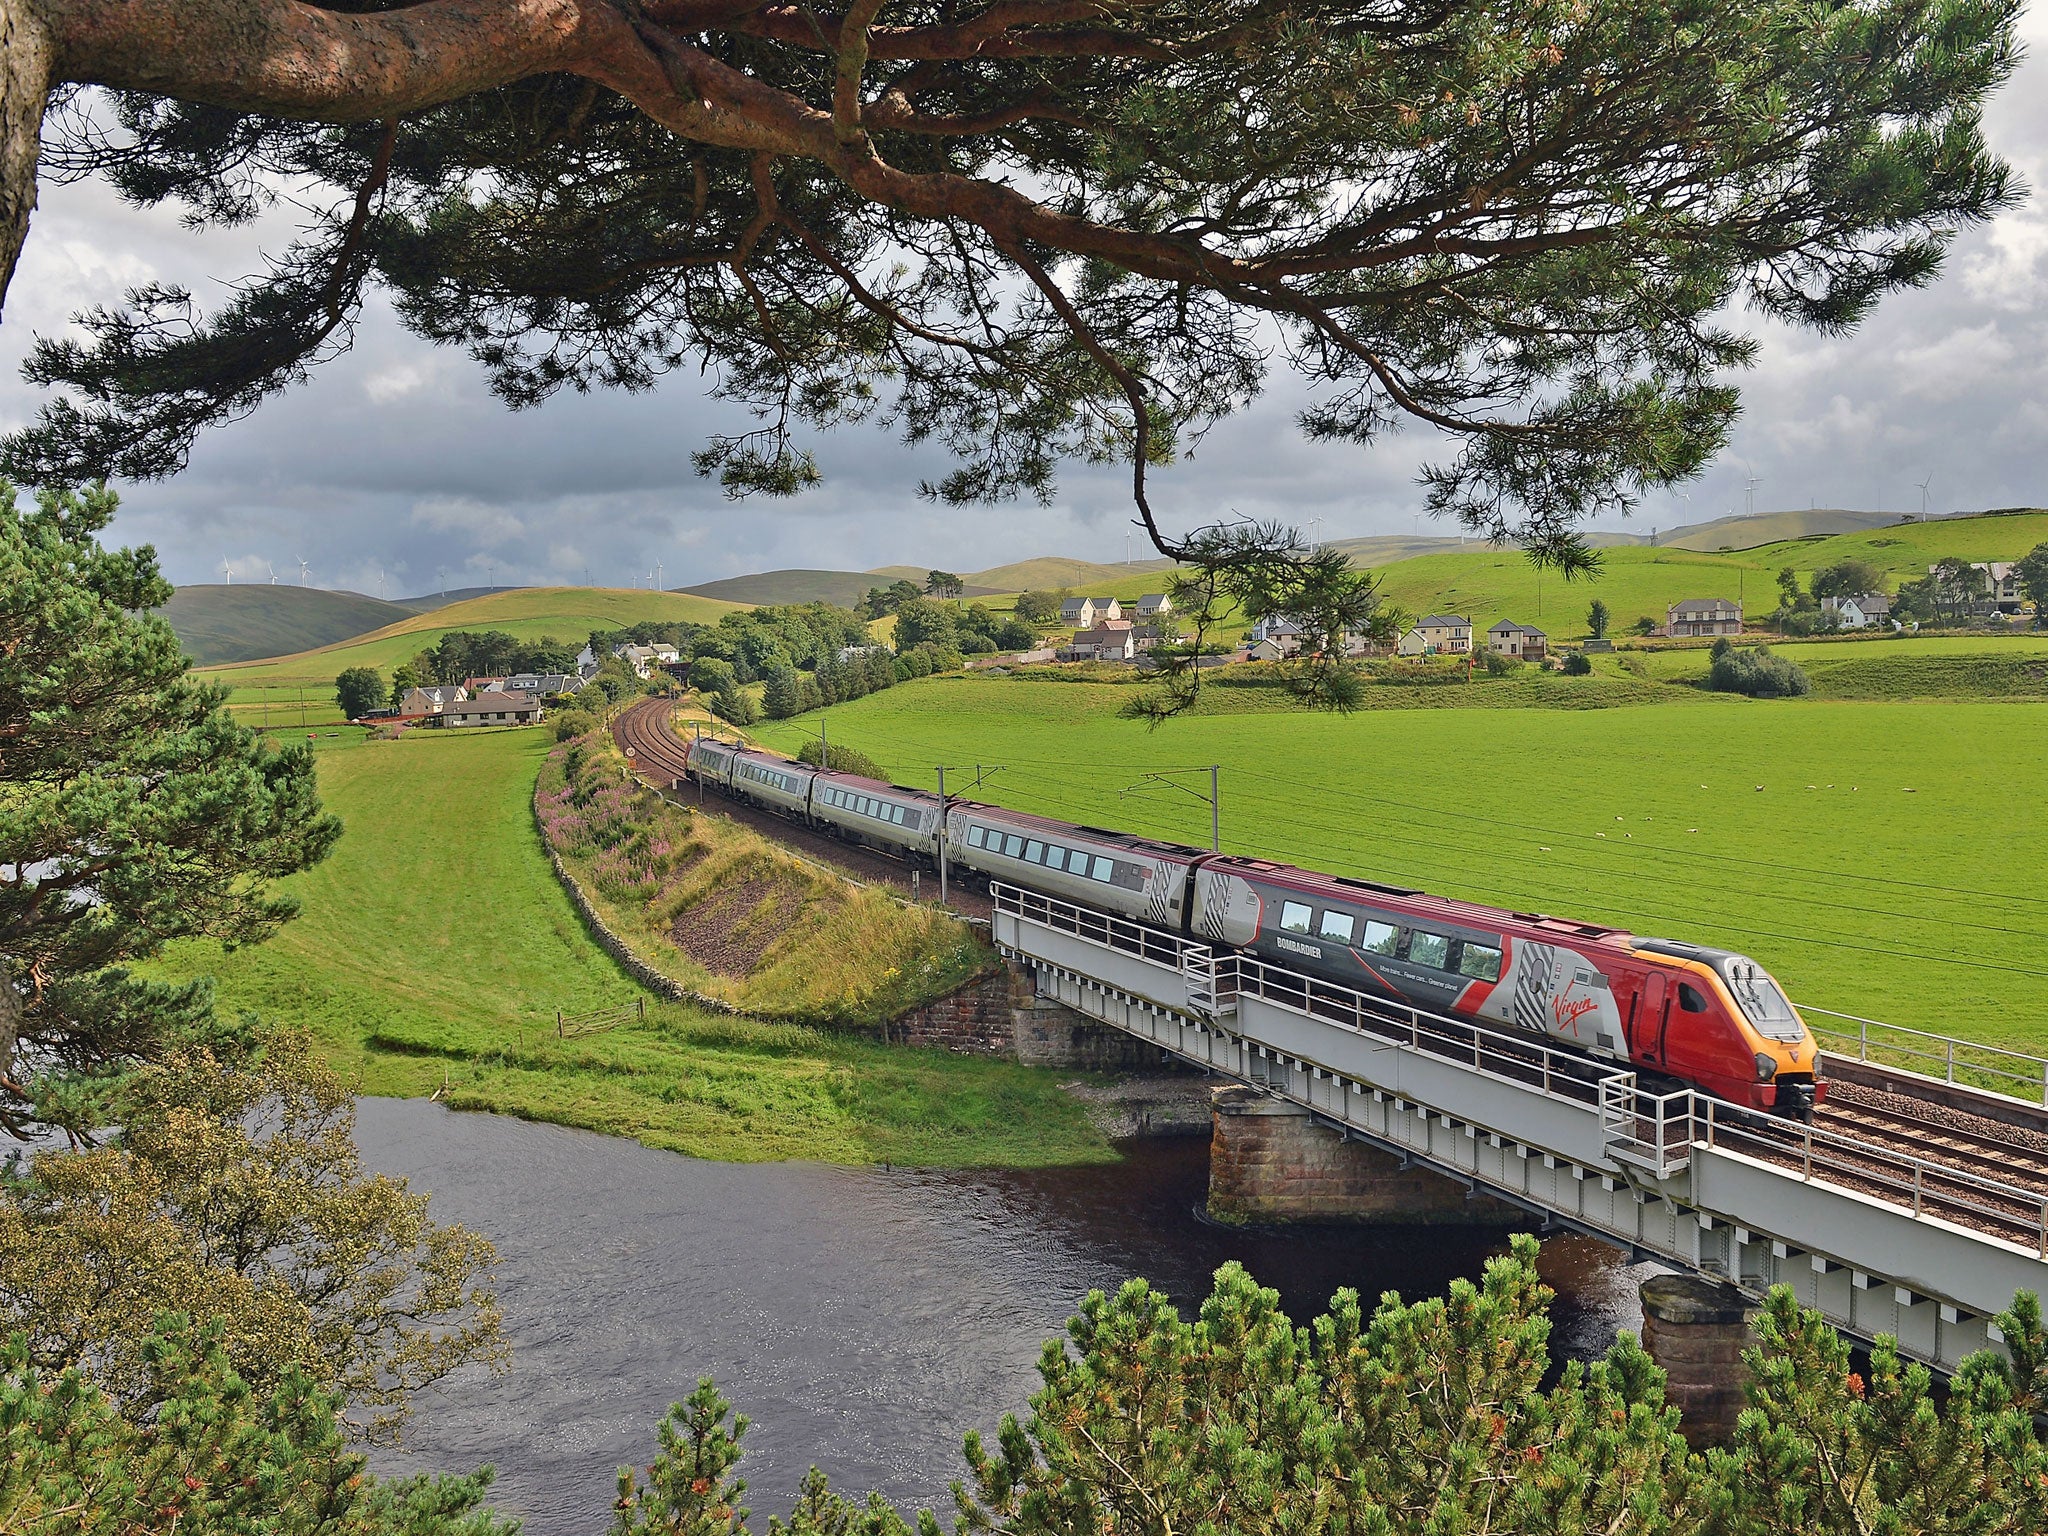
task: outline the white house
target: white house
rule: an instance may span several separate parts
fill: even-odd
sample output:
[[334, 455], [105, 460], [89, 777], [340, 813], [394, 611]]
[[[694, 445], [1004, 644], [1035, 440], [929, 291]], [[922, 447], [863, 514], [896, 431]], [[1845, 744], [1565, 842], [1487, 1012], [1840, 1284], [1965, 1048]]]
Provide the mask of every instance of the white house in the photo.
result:
[[1273, 642], [1283, 655], [1291, 655], [1299, 651], [1306, 638], [1305, 628], [1296, 619], [1283, 615], [1271, 615], [1256, 622], [1246, 631], [1245, 638], [1248, 645], [1255, 650], [1264, 642]]
[[1088, 629], [1110, 620], [1119, 620], [1123, 617], [1120, 603], [1114, 597], [1065, 598], [1061, 610], [1061, 624], [1078, 629]]
[[1886, 595], [1867, 593], [1823, 598], [1820, 605], [1823, 612], [1845, 630], [1889, 623], [1891, 601]]
[[540, 674], [531, 672], [512, 675], [493, 685], [497, 691], [528, 693], [540, 698], [573, 694], [584, 685], [585, 679], [577, 674]]
[[1076, 632], [1070, 644], [1058, 653], [1063, 660], [1106, 660], [1129, 661], [1137, 655], [1134, 627], [1130, 621], [1107, 621], [1094, 628]]
[[1169, 597], [1164, 594], [1146, 594], [1139, 598], [1137, 604], [1137, 615], [1140, 620], [1154, 621], [1172, 612], [1172, 605]]
[[633, 669], [637, 677], [646, 679], [655, 668], [672, 666], [680, 660], [680, 653], [675, 646], [659, 642], [647, 645], [623, 644], [613, 648], [613, 655], [625, 660]]

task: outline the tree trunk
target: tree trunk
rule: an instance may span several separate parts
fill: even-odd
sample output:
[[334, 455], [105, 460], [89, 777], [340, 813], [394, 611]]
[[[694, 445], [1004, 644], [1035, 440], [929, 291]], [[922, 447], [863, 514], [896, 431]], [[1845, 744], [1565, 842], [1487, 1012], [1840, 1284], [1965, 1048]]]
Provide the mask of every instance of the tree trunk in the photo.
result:
[[[0, 0], [0, 303], [4, 303], [36, 202], [36, 174], [41, 126], [51, 82], [53, 47], [48, 33], [31, 0]], [[0, 1017], [0, 1076], [10, 1067], [15, 1036], [12, 1019]]]

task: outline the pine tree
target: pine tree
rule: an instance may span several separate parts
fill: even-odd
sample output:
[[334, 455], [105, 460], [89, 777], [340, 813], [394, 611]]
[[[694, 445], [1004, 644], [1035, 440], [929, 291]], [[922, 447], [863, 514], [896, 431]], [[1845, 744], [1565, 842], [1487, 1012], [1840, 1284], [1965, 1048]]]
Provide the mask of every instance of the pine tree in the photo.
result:
[[226, 687], [195, 682], [170, 626], [149, 614], [171, 596], [149, 548], [106, 551], [96, 539], [113, 518], [118, 499], [108, 489], [41, 493], [32, 511], [20, 511], [13, 487], [0, 481], [0, 815], [0, 861], [18, 874], [0, 887], [0, 1131], [23, 1137], [39, 1122], [81, 1129], [94, 1124], [108, 1076], [130, 1061], [218, 1032], [206, 983], [170, 984], [135, 975], [125, 965], [154, 956], [170, 939], [203, 935], [242, 945], [262, 940], [298, 909], [272, 883], [325, 857], [341, 828], [320, 810], [309, 747], [269, 747], [229, 718]]

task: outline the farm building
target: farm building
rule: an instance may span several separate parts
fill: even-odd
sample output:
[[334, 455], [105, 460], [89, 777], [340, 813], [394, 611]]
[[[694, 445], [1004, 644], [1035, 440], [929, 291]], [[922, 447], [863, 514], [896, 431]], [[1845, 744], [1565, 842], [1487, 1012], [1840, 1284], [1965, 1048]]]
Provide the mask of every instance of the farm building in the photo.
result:
[[531, 694], [498, 690], [485, 692], [457, 703], [444, 710], [441, 715], [443, 725], [450, 728], [477, 726], [503, 726], [535, 723], [543, 717], [543, 710], [538, 698]]

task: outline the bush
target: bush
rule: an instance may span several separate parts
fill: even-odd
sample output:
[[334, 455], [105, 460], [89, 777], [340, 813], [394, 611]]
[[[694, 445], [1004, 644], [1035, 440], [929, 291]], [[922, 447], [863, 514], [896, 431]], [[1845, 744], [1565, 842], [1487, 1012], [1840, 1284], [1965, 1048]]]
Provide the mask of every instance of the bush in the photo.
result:
[[368, 667], [351, 667], [341, 672], [336, 680], [336, 699], [345, 717], [354, 720], [387, 703], [387, 687], [379, 673]]
[[1633, 627], [1636, 634], [1647, 637], [1655, 634], [1659, 627], [1658, 621], [1653, 617], [1647, 615], [1638, 618]]
[[1729, 649], [1716, 655], [1709, 672], [1708, 686], [1715, 691], [1733, 692], [1756, 698], [1806, 696], [1812, 689], [1805, 673], [1796, 664], [1773, 654], [1765, 644], [1751, 649]]
[[703, 693], [715, 694], [729, 690], [736, 685], [736, 673], [733, 664], [715, 657], [701, 656], [693, 661], [689, 669], [689, 680], [692, 686]]
[[825, 756], [828, 744], [807, 740], [798, 751], [798, 760], [816, 766], [823, 766], [833, 771], [853, 774], [890, 783], [888, 772], [871, 758], [855, 750], [836, 743], [829, 744], [829, 760]]
[[569, 710], [556, 715], [554, 723], [556, 741], [567, 741], [587, 733], [597, 726], [596, 716], [584, 710]]
[[1494, 678], [1506, 677], [1522, 670], [1523, 664], [1520, 659], [1489, 650], [1481, 656], [1481, 663], [1488, 676]]
[[1562, 669], [1565, 675], [1574, 676], [1583, 676], [1591, 674], [1593, 669], [1590, 659], [1582, 652], [1575, 651], [1567, 654], [1564, 659]]
[[1716, 662], [1730, 653], [1734, 648], [1733, 642], [1725, 635], [1715, 639], [1710, 649], [1710, 658]]
[[717, 693], [713, 698], [710, 707], [714, 714], [732, 724], [744, 727], [757, 723], [761, 717], [760, 707], [752, 694], [735, 683]]

